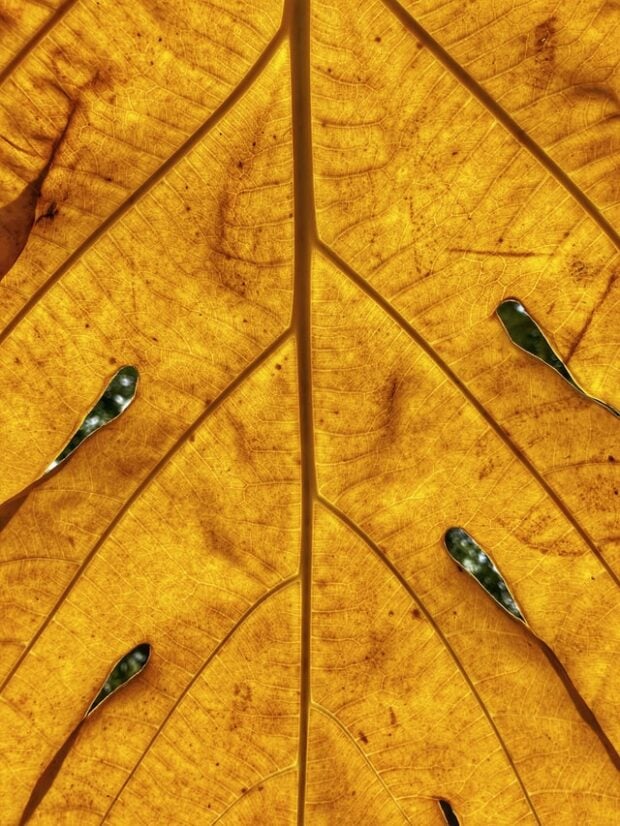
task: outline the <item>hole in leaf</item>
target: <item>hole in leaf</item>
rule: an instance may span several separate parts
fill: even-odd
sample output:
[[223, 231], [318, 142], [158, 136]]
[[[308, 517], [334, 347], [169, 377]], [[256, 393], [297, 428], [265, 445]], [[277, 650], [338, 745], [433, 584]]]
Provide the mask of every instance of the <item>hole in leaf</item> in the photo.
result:
[[72, 454], [81, 443], [100, 428], [118, 417], [129, 405], [135, 396], [139, 374], [137, 368], [130, 366], [124, 366], [113, 376], [100, 399], [85, 418], [82, 424], [59, 455], [43, 472], [39, 477], [26, 488], [0, 505], [0, 531], [2, 531], [25, 502], [32, 491], [38, 485], [53, 471]]
[[586, 398], [600, 405], [617, 417], [620, 417], [620, 411], [603, 401], [587, 393], [578, 383], [560, 357], [555, 351], [537, 323], [530, 315], [523, 304], [515, 298], [502, 301], [498, 306], [496, 312], [503, 326], [511, 340], [516, 346], [543, 362], [553, 369], [579, 393]]
[[120, 659], [109, 674], [102, 688], [78, 723], [42, 773], [36, 783], [19, 822], [19, 826], [25, 826], [31, 818], [53, 784], [67, 756], [71, 751], [86, 720], [96, 707], [119, 688], [142, 671], [148, 662], [151, 652], [151, 646], [147, 643], [141, 643]]
[[84, 440], [101, 428], [118, 417], [131, 403], [135, 396], [139, 374], [137, 368], [130, 366], [123, 366], [112, 378], [101, 397], [89, 412], [80, 426], [60, 454], [46, 469], [45, 473], [49, 473], [70, 456]]
[[445, 820], [448, 826], [460, 826], [460, 823], [451, 805], [447, 800], [443, 799], [439, 799], [438, 803]]
[[488, 555], [466, 531], [459, 527], [452, 527], [445, 532], [444, 539], [444, 544], [450, 555], [460, 567], [476, 579], [479, 583], [498, 604], [516, 618], [525, 623], [525, 619], [509, 589], [496, 566]]
[[147, 643], [141, 643], [119, 660], [107, 677], [101, 689], [89, 707], [85, 716], [90, 715], [99, 704], [142, 671], [147, 664], [151, 653], [151, 646]]

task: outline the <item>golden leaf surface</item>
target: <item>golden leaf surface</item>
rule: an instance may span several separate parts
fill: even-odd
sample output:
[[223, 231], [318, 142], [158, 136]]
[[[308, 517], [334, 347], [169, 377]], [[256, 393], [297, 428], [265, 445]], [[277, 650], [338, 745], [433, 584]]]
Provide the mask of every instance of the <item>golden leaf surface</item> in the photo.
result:
[[[395, 0], [242, 0], [11, 2], [0, 2], [0, 349], [2, 457], [0, 683], [0, 823], [443, 824], [442, 800], [464, 824], [607, 824], [617, 819], [620, 728], [618, 573], [620, 566], [620, 453], [617, 418], [512, 344], [494, 310], [506, 297], [522, 300], [585, 390], [620, 407], [618, 106], [619, 18], [616, 3], [590, 0], [576, 4]], [[508, 615], [447, 555], [442, 538], [452, 526], [462, 526], [491, 556], [523, 611], [527, 626]], [[141, 379], [133, 405], [46, 474], [120, 365], [136, 365]], [[142, 642], [152, 646], [147, 667], [92, 712], [86, 713], [115, 662]]]

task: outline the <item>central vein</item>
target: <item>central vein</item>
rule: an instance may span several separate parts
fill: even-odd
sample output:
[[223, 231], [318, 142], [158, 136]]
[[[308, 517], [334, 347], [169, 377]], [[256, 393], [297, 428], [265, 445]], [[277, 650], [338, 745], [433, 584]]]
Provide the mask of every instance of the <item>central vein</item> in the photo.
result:
[[311, 368], [311, 271], [312, 249], [316, 236], [313, 186], [310, 81], [310, 0], [287, 0], [286, 11], [289, 26], [290, 44], [293, 129], [295, 230], [293, 325], [296, 340], [300, 421], [301, 483], [302, 488], [300, 581], [301, 585], [301, 671], [298, 776], [298, 826], [303, 826], [304, 820], [309, 714], [311, 691], [311, 601], [312, 579], [312, 531], [313, 507], [317, 490], [314, 457]]

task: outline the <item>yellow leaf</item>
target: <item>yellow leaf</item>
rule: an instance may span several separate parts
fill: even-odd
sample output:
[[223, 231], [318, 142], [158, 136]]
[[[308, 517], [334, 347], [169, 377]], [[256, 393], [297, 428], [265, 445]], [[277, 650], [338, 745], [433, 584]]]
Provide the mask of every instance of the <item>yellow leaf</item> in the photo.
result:
[[[3, 472], [0, 476], [0, 752], [0, 824], [46, 823], [399, 824], [608, 824], [617, 820], [620, 725], [618, 578], [620, 559], [618, 409], [620, 405], [618, 109], [619, 19], [612, 3], [437, 2], [430, 0], [224, 0], [9, 2], [0, 6], [0, 369]], [[506, 322], [506, 305], [531, 320], [526, 344]], [[490, 577], [510, 596], [505, 611], [476, 580]], [[450, 557], [451, 536], [476, 557]], [[130, 370], [130, 387], [114, 384]]]

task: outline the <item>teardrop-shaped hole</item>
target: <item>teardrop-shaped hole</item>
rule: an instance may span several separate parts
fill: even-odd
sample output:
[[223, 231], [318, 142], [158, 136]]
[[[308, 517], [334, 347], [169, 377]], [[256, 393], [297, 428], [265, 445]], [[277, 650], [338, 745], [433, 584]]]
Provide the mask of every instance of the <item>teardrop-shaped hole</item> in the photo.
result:
[[480, 546], [467, 531], [460, 527], [452, 527], [445, 532], [444, 539], [445, 547], [450, 555], [464, 571], [471, 575], [498, 604], [517, 619], [525, 623], [525, 619], [515, 599], [498, 569], [490, 557]]
[[90, 715], [95, 709], [100, 704], [124, 685], [136, 676], [147, 666], [151, 653], [151, 645], [147, 643], [141, 643], [134, 648], [120, 659], [109, 673], [102, 687], [89, 707], [85, 716]]
[[585, 391], [574, 377], [560, 356], [555, 350], [545, 335], [540, 326], [529, 313], [521, 301], [512, 297], [501, 302], [498, 306], [496, 312], [504, 328], [511, 340], [516, 346], [543, 362], [555, 371], [581, 395], [599, 405], [610, 412], [616, 417], [620, 417], [620, 411], [611, 405], [591, 395]]
[[451, 805], [447, 800], [443, 799], [439, 799], [438, 802], [440, 808], [443, 816], [448, 826], [460, 826], [459, 820]]
[[101, 396], [94, 406], [85, 417], [82, 423], [58, 456], [45, 470], [45, 474], [49, 473], [68, 458], [78, 447], [85, 440], [102, 427], [110, 423], [124, 412], [134, 399], [136, 393], [139, 375], [137, 368], [129, 364], [119, 369], [112, 378]]

